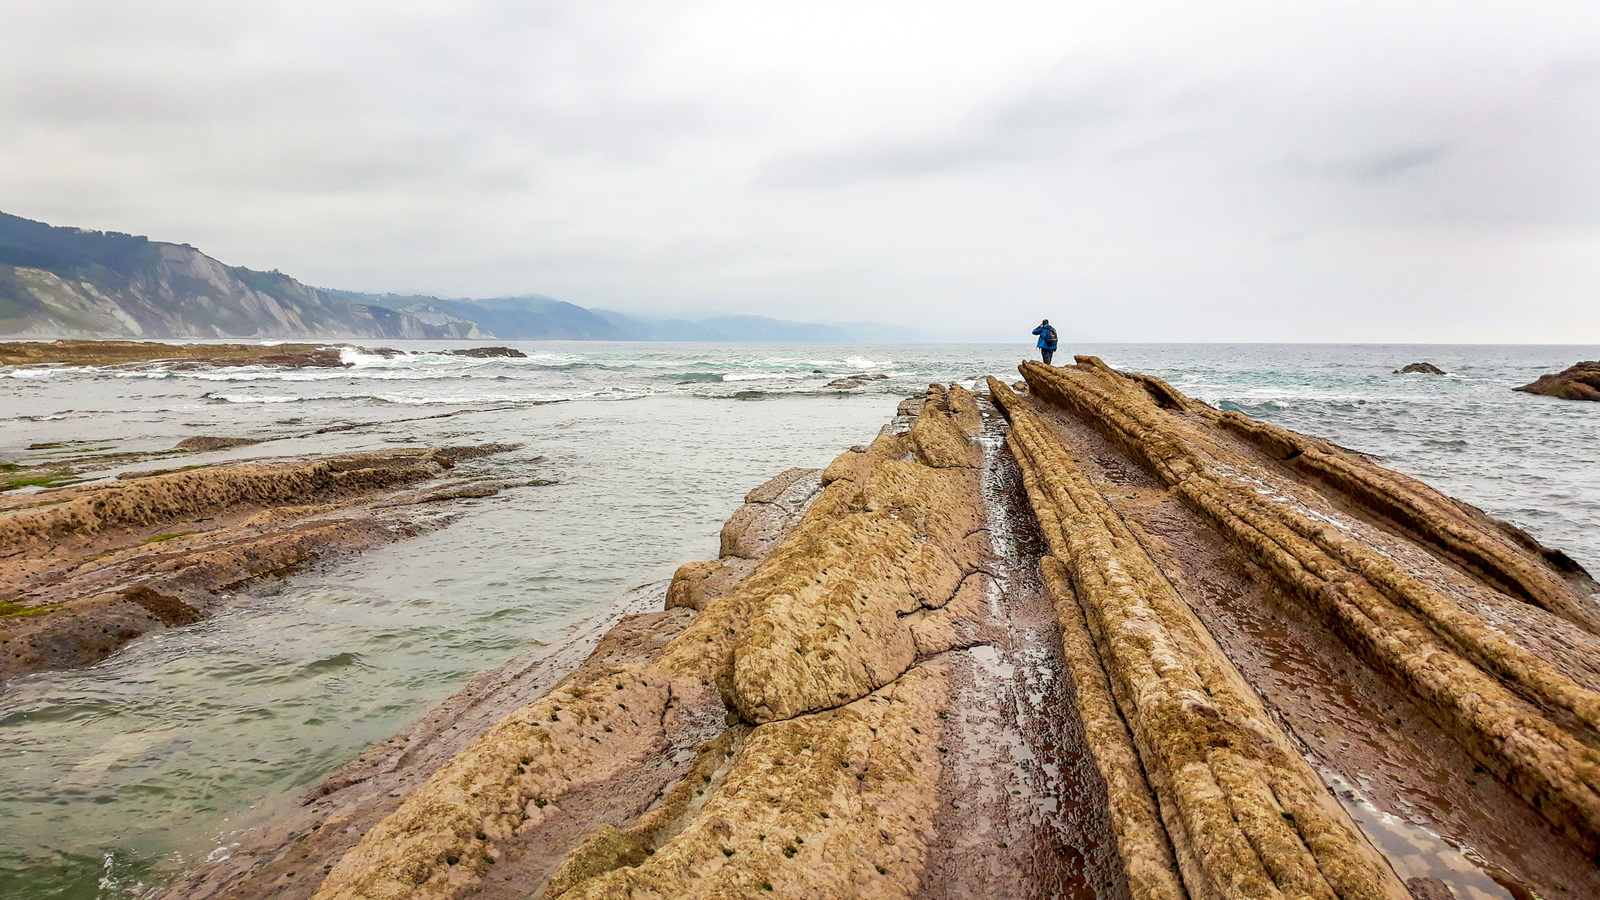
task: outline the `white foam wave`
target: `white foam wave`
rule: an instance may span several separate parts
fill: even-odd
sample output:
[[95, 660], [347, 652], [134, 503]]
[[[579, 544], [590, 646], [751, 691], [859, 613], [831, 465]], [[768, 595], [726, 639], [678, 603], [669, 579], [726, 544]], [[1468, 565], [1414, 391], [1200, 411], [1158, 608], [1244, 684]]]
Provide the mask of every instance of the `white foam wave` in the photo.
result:
[[242, 404], [256, 403], [267, 404], [297, 402], [310, 398], [285, 395], [239, 394], [210, 393], [205, 396], [209, 399], [221, 400], [229, 403]]

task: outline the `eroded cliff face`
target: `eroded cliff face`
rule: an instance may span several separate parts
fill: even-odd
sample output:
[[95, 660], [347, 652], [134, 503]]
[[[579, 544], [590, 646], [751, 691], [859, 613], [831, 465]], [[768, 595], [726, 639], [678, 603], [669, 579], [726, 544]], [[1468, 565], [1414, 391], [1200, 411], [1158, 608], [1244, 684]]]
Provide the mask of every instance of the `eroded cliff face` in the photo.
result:
[[168, 896], [367, 898], [838, 897], [1311, 898], [1598, 897], [1600, 653], [1593, 582], [1569, 560], [1510, 527], [1344, 449], [1197, 403], [1162, 382], [1084, 358], [1066, 369], [1026, 363], [1016, 390], [991, 378], [986, 396], [940, 385], [907, 404], [871, 445], [845, 452], [824, 471], [790, 470], [750, 493], [724, 529], [719, 559], [682, 566], [655, 611], [623, 618], [587, 659], [514, 661], [319, 786], [300, 813], [258, 837], [251, 851], [175, 885]]

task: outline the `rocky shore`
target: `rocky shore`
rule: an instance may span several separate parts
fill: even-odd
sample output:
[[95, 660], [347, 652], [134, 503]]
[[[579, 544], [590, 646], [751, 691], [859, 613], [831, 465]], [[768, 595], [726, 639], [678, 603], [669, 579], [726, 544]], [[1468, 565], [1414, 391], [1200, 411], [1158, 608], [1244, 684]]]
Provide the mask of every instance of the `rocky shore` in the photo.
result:
[[[348, 344], [270, 343], [258, 344], [177, 344], [154, 342], [102, 340], [59, 340], [51, 342], [0, 342], [0, 366], [42, 366], [46, 365], [109, 366], [159, 363], [170, 366], [199, 365], [219, 367], [254, 366], [309, 367], [315, 368], [348, 367], [341, 354], [344, 349], [358, 349], [366, 353], [389, 357], [408, 355], [403, 351], [385, 347], [357, 348]], [[513, 348], [494, 346], [440, 351], [444, 354], [472, 358], [525, 358], [526, 354]]]
[[[463, 496], [487, 496], [502, 486], [481, 476], [450, 478], [447, 473], [460, 462], [512, 449], [511, 445], [484, 445], [189, 466], [127, 475], [93, 484], [0, 496], [0, 679], [39, 670], [90, 665], [142, 634], [196, 622], [227, 606], [237, 590], [321, 558], [354, 552], [414, 535], [445, 523], [446, 517], [418, 514], [437, 503]], [[255, 443], [244, 439], [190, 438], [178, 450], [200, 452]]]
[[1595, 584], [1575, 563], [1512, 527], [1340, 447], [1195, 402], [1156, 378], [1119, 372], [1085, 356], [1065, 369], [1026, 363], [1015, 387], [991, 378], [982, 394], [939, 384], [905, 404], [872, 444], [847, 451], [823, 471], [793, 469], [752, 491], [723, 529], [719, 559], [685, 564], [669, 584], [638, 591], [576, 631], [566, 645], [531, 653], [481, 677], [415, 726], [376, 746], [310, 792], [299, 810], [264, 824], [230, 859], [195, 871], [166, 890], [167, 898], [734, 897], [1416, 898], [1600, 897], [1600, 619]]

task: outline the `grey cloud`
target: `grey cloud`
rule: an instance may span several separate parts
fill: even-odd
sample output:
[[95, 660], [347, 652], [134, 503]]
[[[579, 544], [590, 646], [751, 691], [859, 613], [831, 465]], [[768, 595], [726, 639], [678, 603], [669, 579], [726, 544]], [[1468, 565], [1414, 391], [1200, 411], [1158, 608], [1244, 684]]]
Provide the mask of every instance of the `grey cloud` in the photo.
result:
[[[1056, 308], [1105, 338], [1451, 340], [1494, 334], [1600, 339], [1594, 242], [1600, 223], [1600, 47], [1600, 7], [1561, 0], [1518, 8], [1466, 3], [1445, 16], [1420, 3], [1349, 3], [1323, 22], [1283, 4], [1043, 4], [1024, 15], [996, 6], [970, 35], [951, 25], [964, 11], [907, 4], [895, 24], [864, 25], [859, 9], [692, 0], [522, 0], [143, 1], [0, 2], [0, 210], [66, 224], [139, 232], [194, 244], [229, 262], [279, 269], [327, 286], [479, 296], [536, 291], [596, 305], [784, 314], [801, 308], [835, 319], [924, 317], [931, 327], [969, 328], [976, 300], [990, 319]], [[1447, 322], [1415, 312], [1447, 300], [1462, 310]], [[1507, 318], [1536, 285], [1541, 311]]]
[[1095, 136], [1103, 136], [1122, 121], [1139, 114], [1163, 85], [1154, 79], [1112, 72], [1066, 73], [1057, 71], [1013, 96], [1000, 98], [979, 109], [960, 111], [945, 130], [908, 137], [877, 138], [854, 145], [779, 157], [766, 163], [756, 175], [757, 185], [785, 188], [838, 188], [876, 179], [934, 175], [969, 167], [1067, 155], [1083, 150]]
[[1378, 181], [1437, 164], [1450, 153], [1446, 146], [1428, 146], [1403, 149], [1350, 162], [1344, 167], [1355, 179], [1363, 181]]
[[1435, 166], [1450, 156], [1451, 148], [1442, 144], [1405, 147], [1384, 151], [1358, 154], [1336, 159], [1317, 161], [1308, 160], [1298, 153], [1291, 155], [1287, 162], [1288, 169], [1292, 172], [1316, 177], [1358, 182], [1381, 182], [1408, 173]]

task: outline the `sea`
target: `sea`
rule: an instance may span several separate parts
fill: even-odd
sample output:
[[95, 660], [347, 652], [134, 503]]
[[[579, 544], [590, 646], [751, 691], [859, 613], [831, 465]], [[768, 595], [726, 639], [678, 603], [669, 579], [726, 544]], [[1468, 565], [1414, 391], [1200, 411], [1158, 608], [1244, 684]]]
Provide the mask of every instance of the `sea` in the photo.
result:
[[[1012, 381], [1028, 345], [835, 345], [512, 342], [526, 358], [469, 358], [441, 353], [467, 343], [382, 342], [404, 356], [346, 349], [347, 368], [0, 368], [0, 462], [35, 464], [86, 452], [159, 451], [195, 435], [270, 438], [268, 443], [198, 456], [194, 461], [498, 441], [521, 446], [482, 463], [488, 471], [526, 485], [456, 505], [454, 523], [423, 536], [312, 568], [243, 595], [231, 610], [196, 625], [142, 638], [95, 667], [20, 677], [0, 687], [0, 891], [6, 897], [123, 899], [150, 896], [177, 872], [228, 855], [251, 826], [457, 690], [468, 678], [536, 645], [552, 643], [633, 588], [668, 578], [679, 563], [716, 556], [720, 526], [750, 489], [790, 466], [819, 467], [850, 446], [869, 443], [902, 400], [934, 382], [972, 384], [990, 373]], [[1600, 346], [1103, 344], [1063, 347], [1060, 355], [1093, 354], [1115, 367], [1158, 375], [1192, 397], [1354, 449], [1507, 520], [1600, 573], [1600, 405], [1517, 393], [1510, 388], [1600, 354]], [[1416, 360], [1438, 364], [1445, 376], [1391, 375]], [[873, 376], [846, 390], [828, 383], [850, 375]]]

